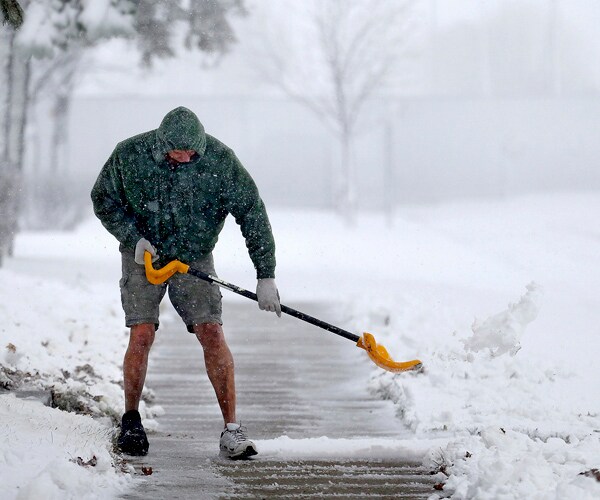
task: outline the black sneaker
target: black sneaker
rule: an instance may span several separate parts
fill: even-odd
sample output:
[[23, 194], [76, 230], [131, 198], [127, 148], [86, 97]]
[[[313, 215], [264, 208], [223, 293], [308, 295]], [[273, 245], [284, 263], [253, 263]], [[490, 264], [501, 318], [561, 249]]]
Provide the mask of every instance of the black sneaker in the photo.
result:
[[122, 419], [121, 430], [117, 443], [118, 447], [123, 453], [134, 456], [143, 456], [147, 454], [149, 445], [145, 431], [141, 422], [140, 413], [136, 410], [130, 410], [123, 415]]

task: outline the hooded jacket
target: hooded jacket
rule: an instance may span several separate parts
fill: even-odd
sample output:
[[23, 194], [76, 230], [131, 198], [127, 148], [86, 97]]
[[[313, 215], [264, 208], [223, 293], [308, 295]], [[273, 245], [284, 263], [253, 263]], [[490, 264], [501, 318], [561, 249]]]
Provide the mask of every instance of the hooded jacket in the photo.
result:
[[[196, 115], [187, 108], [179, 107], [167, 113], [158, 129], [143, 133], [119, 143], [102, 169], [91, 193], [95, 213], [105, 227], [121, 244], [121, 249], [133, 249], [140, 238], [145, 238], [155, 246], [160, 257], [158, 265], [162, 266], [174, 258], [188, 263], [206, 256], [213, 250], [228, 214], [232, 214], [239, 225], [259, 278], [273, 278], [275, 270], [275, 244], [265, 207], [253, 180], [230, 148], [206, 133]], [[189, 163], [175, 164], [167, 160], [167, 151], [176, 150], [193, 150], [197, 153]]]

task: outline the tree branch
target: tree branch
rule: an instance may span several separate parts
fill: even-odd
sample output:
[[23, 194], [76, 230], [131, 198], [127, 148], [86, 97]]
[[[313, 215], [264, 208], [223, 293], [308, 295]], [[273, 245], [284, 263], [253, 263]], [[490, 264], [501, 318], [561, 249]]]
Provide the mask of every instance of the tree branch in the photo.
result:
[[2, 12], [3, 18], [2, 24], [8, 24], [14, 28], [12, 29], [18, 30], [24, 22], [24, 14], [22, 8], [17, 0], [0, 0], [0, 11]]

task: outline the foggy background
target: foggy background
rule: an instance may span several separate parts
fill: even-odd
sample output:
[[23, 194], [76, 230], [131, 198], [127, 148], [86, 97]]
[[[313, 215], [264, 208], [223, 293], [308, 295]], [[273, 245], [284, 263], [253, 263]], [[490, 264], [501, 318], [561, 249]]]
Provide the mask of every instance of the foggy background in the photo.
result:
[[[157, 127], [165, 113], [177, 106], [185, 105], [198, 114], [207, 131], [231, 147], [254, 177], [268, 207], [306, 207], [336, 210], [346, 217], [365, 209], [392, 213], [404, 204], [426, 204], [463, 198], [500, 198], [535, 192], [600, 189], [600, 174], [596, 162], [600, 152], [600, 4], [593, 0], [499, 0], [484, 2], [474, 0], [358, 1], [309, 2], [268, 0], [247, 0], [227, 14], [232, 30], [229, 52], [221, 56], [185, 48], [176, 28], [172, 37], [173, 53], [143, 65], [139, 39], [133, 36], [103, 39], [77, 53], [68, 84], [42, 87], [30, 114], [25, 133], [23, 199], [19, 226], [26, 228], [69, 227], [92, 212], [88, 194], [99, 171], [119, 140]], [[348, 150], [344, 151], [341, 124], [313, 104], [337, 98], [318, 29], [318, 21], [342, 26], [341, 45], [352, 43], [353, 30], [362, 31], [363, 54], [356, 48], [357, 58], [347, 75], [346, 92], [358, 94], [364, 81], [365, 95], [347, 138]], [[340, 5], [344, 11], [367, 3], [375, 30], [364, 29], [366, 13], [340, 21], [326, 6]], [[57, 113], [58, 100], [64, 99], [62, 111]]]

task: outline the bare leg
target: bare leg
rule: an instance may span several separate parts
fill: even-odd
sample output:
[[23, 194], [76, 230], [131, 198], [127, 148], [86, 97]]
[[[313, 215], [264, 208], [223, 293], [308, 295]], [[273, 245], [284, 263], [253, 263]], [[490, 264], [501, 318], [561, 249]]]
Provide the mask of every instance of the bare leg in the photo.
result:
[[234, 369], [234, 363], [233, 358], [225, 339], [221, 325], [214, 323], [204, 323], [206, 324], [194, 325], [194, 331], [203, 348], [206, 370], [215, 391], [225, 424], [229, 423], [236, 422], [236, 399]]
[[155, 324], [140, 324], [131, 326], [129, 344], [125, 355], [123, 367], [124, 376], [125, 410], [138, 410], [139, 403], [144, 385], [147, 370], [148, 356], [155, 337]]

